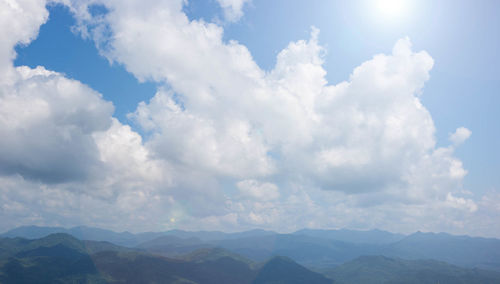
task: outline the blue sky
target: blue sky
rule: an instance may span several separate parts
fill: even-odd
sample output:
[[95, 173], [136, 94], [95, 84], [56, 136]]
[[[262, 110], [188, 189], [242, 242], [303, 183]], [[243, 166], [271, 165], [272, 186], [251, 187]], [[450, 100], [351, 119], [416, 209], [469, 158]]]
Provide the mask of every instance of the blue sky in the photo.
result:
[[[153, 0], [146, 4], [189, 19], [186, 23], [174, 17], [168, 21], [136, 19], [137, 32], [123, 29], [128, 23], [120, 18], [150, 13], [149, 7], [117, 9], [115, 2], [75, 1], [47, 5], [48, 18], [29, 44], [16, 44], [14, 66], [43, 67], [80, 82], [101, 94], [103, 102], [112, 102], [117, 123], [107, 120], [106, 136], [98, 127], [91, 132], [96, 143], [81, 149], [102, 158], [74, 157], [76, 149], [69, 149], [67, 161], [82, 161], [102, 165], [110, 175], [124, 176], [117, 164], [145, 165], [158, 176], [139, 176], [131, 183], [147, 189], [140, 190], [115, 181], [105, 184], [95, 183], [94, 168], [83, 169], [82, 180], [54, 184], [43, 178], [32, 179], [33, 162], [24, 164], [21, 157], [11, 157], [0, 160], [6, 178], [4, 188], [33, 187], [53, 188], [55, 195], [74, 194], [70, 198], [81, 205], [88, 201], [98, 212], [111, 204], [121, 210], [120, 204], [135, 197], [144, 204], [126, 206], [140, 210], [153, 199], [158, 201], [141, 219], [131, 208], [129, 220], [118, 224], [101, 216], [83, 217], [80, 211], [56, 206], [53, 210], [39, 209], [30, 201], [6, 193], [2, 202], [26, 207], [8, 226], [31, 223], [54, 225], [98, 225], [115, 229], [152, 230], [175, 228], [195, 229], [208, 222], [216, 229], [237, 230], [258, 227], [287, 231], [304, 227], [345, 227], [359, 229], [380, 228], [395, 231], [428, 230], [499, 236], [500, 232], [490, 228], [499, 213], [493, 204], [500, 194], [499, 161], [500, 127], [498, 123], [500, 47], [498, 11], [500, 4], [494, 1], [406, 1], [400, 10], [384, 13], [383, 1], [227, 1], [230, 10], [214, 1], [191, 1], [180, 7], [177, 1], [163, 5]], [[280, 106], [237, 98], [240, 89], [244, 86], [257, 94], [301, 90], [314, 90], [317, 80], [296, 85], [289, 70], [298, 70], [300, 79], [312, 72], [326, 87], [352, 80], [352, 85], [370, 86], [370, 80], [351, 75], [358, 66], [385, 64], [387, 69], [416, 61], [396, 72], [408, 85], [404, 88], [395, 80], [388, 90], [372, 91], [369, 86], [347, 92], [346, 104], [323, 109], [322, 93], [343, 94], [341, 87], [325, 88], [314, 96], [313, 113], [329, 124], [322, 126], [303, 122], [305, 117], [281, 115], [296, 108], [276, 110]], [[123, 134], [135, 148], [127, 151], [142, 160], [110, 162], [113, 158], [104, 159], [106, 144]], [[219, 70], [225, 66], [209, 60], [237, 47], [245, 47], [249, 53], [240, 55], [229, 73]], [[171, 36], [196, 22], [223, 35], [196, 42], [196, 28], [180, 37]], [[411, 51], [413, 55], [402, 61], [376, 61], [376, 54], [396, 55], [394, 46], [407, 37], [411, 43], [402, 43], [402, 52]], [[366, 121], [362, 123], [333, 114], [361, 106]], [[137, 227], [136, 221], [157, 214], [166, 216], [149, 226]], [[385, 128], [394, 116], [410, 124], [397, 130]], [[241, 149], [227, 141], [242, 133], [230, 131], [243, 131], [246, 145]], [[224, 82], [210, 85], [211, 72], [235, 82], [233, 87]], [[384, 100], [386, 91], [392, 94], [390, 101], [400, 102], [397, 92], [412, 94], [398, 106]], [[378, 161], [374, 161], [377, 150], [402, 147]], [[424, 108], [408, 109], [408, 117], [400, 113], [415, 97]], [[206, 160], [216, 154], [196, 139], [228, 152], [216, 155], [216, 162]], [[434, 223], [421, 213], [426, 209], [441, 217]], [[291, 214], [298, 208], [297, 199], [305, 202], [303, 216]], [[377, 138], [393, 130], [403, 138]], [[403, 210], [405, 218], [380, 221]], [[337, 123], [358, 129], [360, 133], [333, 126]], [[240, 72], [258, 83], [231, 75]], [[310, 98], [297, 95], [306, 108]], [[360, 68], [369, 75], [378, 67]], [[398, 163], [405, 164], [401, 173], [394, 170]], [[50, 124], [57, 131], [59, 123], [56, 117]], [[278, 131], [299, 124], [296, 131]], [[205, 42], [214, 42], [209, 49], [202, 50]], [[308, 130], [315, 127], [324, 128], [325, 133]], [[257, 105], [261, 110], [261, 117], [254, 117]], [[59, 140], [47, 145], [59, 148]], [[456, 143], [448, 139], [455, 133], [457, 138]], [[372, 98], [378, 98], [376, 104], [367, 104]], [[319, 165], [315, 157], [329, 165]], [[66, 166], [54, 162], [55, 169]], [[263, 84], [270, 84], [268, 89], [260, 89]], [[450, 172], [450, 177], [442, 177], [443, 172]], [[427, 162], [437, 167], [430, 170]], [[233, 128], [232, 121], [241, 122]], [[303, 65], [293, 65], [296, 59]], [[94, 116], [77, 119], [91, 120]]]

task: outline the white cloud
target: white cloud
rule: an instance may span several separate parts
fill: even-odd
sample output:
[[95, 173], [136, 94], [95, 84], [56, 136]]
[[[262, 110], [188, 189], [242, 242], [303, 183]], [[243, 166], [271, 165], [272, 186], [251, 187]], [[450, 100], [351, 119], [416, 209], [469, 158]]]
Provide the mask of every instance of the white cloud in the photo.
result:
[[[181, 11], [181, 6], [172, 6], [168, 16], [156, 17], [154, 11], [158, 10], [161, 3], [153, 1], [136, 13], [134, 4], [126, 2], [106, 2], [112, 12], [106, 16], [105, 23], [112, 33], [120, 34], [120, 38], [104, 38], [109, 48], [101, 51], [110, 59], [123, 64], [140, 79], [150, 78], [158, 82], [168, 82], [169, 91], [160, 90], [149, 103], [141, 103], [131, 118], [153, 135], [146, 144], [156, 157], [215, 176], [254, 180], [264, 177], [282, 185], [286, 179], [310, 186], [353, 194], [368, 192], [384, 192], [389, 197], [384, 203], [399, 200], [422, 203], [428, 198], [446, 199], [447, 192], [461, 189], [461, 180], [466, 173], [460, 161], [453, 157], [453, 149], [435, 148], [434, 127], [431, 115], [420, 102], [419, 95], [433, 65], [433, 59], [425, 52], [413, 52], [408, 38], [397, 42], [391, 55], [378, 55], [356, 68], [348, 81], [335, 85], [328, 85], [322, 65], [324, 50], [318, 43], [318, 29], [313, 29], [310, 40], [290, 43], [278, 56], [275, 68], [268, 73], [258, 67], [245, 47], [234, 41], [226, 42], [222, 41], [222, 29], [216, 25], [199, 21], [189, 21]], [[146, 40], [132, 41], [139, 35]], [[103, 35], [99, 33], [96, 38], [103, 41]], [[254, 221], [269, 219], [258, 219], [254, 213]]]
[[460, 127], [456, 129], [456, 131], [452, 134], [450, 134], [449, 138], [451, 142], [455, 145], [459, 145], [463, 143], [465, 141], [471, 136], [472, 132], [468, 129], [464, 127]]
[[[161, 203], [155, 207], [160, 209], [169, 198], [165, 191], [171, 184], [167, 162], [151, 159], [149, 152], [142, 144], [142, 138], [127, 126], [121, 124], [111, 116], [113, 112], [113, 103], [103, 100], [101, 95], [78, 81], [66, 78], [62, 74], [39, 67], [33, 69], [25, 66], [13, 67], [15, 43], [26, 44], [36, 36], [39, 27], [47, 18], [48, 14], [43, 1], [1, 1], [1, 20], [9, 23], [0, 26], [0, 32], [6, 37], [0, 44], [0, 67], [4, 76], [0, 80], [0, 154], [0, 204], [2, 229], [21, 224], [93, 224], [99, 223], [104, 227], [119, 221], [106, 213], [110, 211], [117, 216], [129, 216], [126, 222], [140, 224], [133, 219], [142, 216], [139, 212], [151, 204]], [[153, 207], [147, 214], [158, 214]]]
[[3, 39], [0, 45], [0, 67], [2, 74], [0, 81], [0, 159], [0, 174], [18, 174], [26, 178], [50, 183], [74, 180], [84, 180], [100, 167], [97, 148], [91, 136], [93, 132], [107, 129], [111, 125], [112, 104], [103, 100], [99, 94], [77, 81], [65, 78], [61, 74], [38, 67], [34, 69], [26, 67], [13, 67], [12, 62], [15, 56], [14, 47], [18, 43], [27, 44], [37, 35], [39, 27], [47, 20], [48, 13], [45, 7], [45, 1], [1, 1], [0, 5], [1, 15], [0, 33]]
[[215, 175], [224, 175], [237, 177], [256, 176], [266, 175], [273, 171], [272, 161], [266, 155], [268, 149], [258, 135], [254, 136], [254, 132], [248, 121], [229, 116], [219, 119], [212, 117], [208, 117], [182, 109], [173, 99], [171, 95], [160, 91], [148, 104], [141, 103], [135, 113], [131, 117], [147, 130], [151, 128], [154, 134], [147, 144], [158, 156], [190, 168], [211, 172]]
[[450, 192], [447, 195], [446, 201], [449, 206], [454, 208], [461, 209], [469, 210], [471, 212], [476, 212], [478, 208], [476, 204], [473, 200], [469, 199], [466, 199], [462, 197], [457, 197], [453, 196]]
[[[111, 61], [120, 63], [140, 80], [152, 80], [162, 85], [150, 102], [141, 102], [129, 117], [148, 134], [144, 138], [112, 117], [113, 105], [87, 86], [44, 68], [12, 67], [13, 47], [17, 42], [27, 43], [36, 36], [38, 28], [47, 18], [47, 10], [37, 2], [14, 2], [37, 7], [19, 11], [4, 2], [1, 10], [16, 27], [13, 35], [0, 31], [8, 39], [1, 44], [1, 65], [12, 76], [0, 83], [0, 135], [9, 139], [0, 140], [0, 203], [5, 226], [34, 223], [71, 225], [77, 223], [122, 229], [161, 230], [178, 227], [189, 229], [242, 229], [257, 226], [284, 231], [309, 227], [383, 228], [398, 231], [456, 229], [463, 225], [472, 228], [475, 224], [457, 223], [465, 217], [482, 212], [483, 204], [460, 196], [466, 171], [454, 154], [455, 147], [470, 136], [470, 130], [459, 128], [451, 137], [452, 147], [436, 147], [434, 122], [419, 97], [434, 62], [425, 51], [414, 52], [408, 38], [397, 41], [391, 54], [379, 54], [357, 67], [346, 81], [333, 86], [327, 82], [323, 63], [326, 50], [319, 43], [319, 31], [313, 27], [310, 39], [292, 42], [278, 54], [273, 70], [263, 70], [256, 64], [247, 48], [235, 41], [223, 41], [223, 27], [202, 21], [190, 21], [182, 11], [183, 1], [62, 1], [71, 6], [83, 30], [95, 41], [100, 53]], [[104, 4], [110, 12], [94, 18], [86, 11], [89, 4]], [[237, 16], [246, 1], [220, 2]]]
[[234, 22], [239, 20], [243, 15], [243, 8], [245, 4], [250, 2], [252, 0], [217, 0], [217, 1], [221, 7], [223, 9], [225, 18], [229, 21]]
[[0, 45], [0, 71], [2, 75], [0, 78], [0, 83], [8, 83], [15, 75], [11, 62], [16, 56], [14, 49], [15, 44], [28, 44], [31, 40], [37, 36], [40, 25], [46, 22], [48, 18], [48, 11], [45, 9], [46, 1], [40, 0], [24, 0], [20, 1], [10, 0], [4, 0], [0, 2], [0, 38], [2, 38]]
[[275, 184], [269, 183], [261, 183], [255, 180], [244, 180], [237, 183], [237, 186], [240, 191], [241, 195], [247, 198], [251, 198], [253, 199], [265, 201], [272, 200], [279, 198], [280, 194], [279, 193], [279, 188]]
[[0, 134], [3, 138], [0, 142], [0, 171], [9, 174], [17, 173], [28, 179], [40, 180], [46, 182], [59, 182], [77, 179], [84, 180], [100, 167], [97, 147], [92, 137], [92, 133], [105, 130], [111, 125], [112, 104], [103, 100], [100, 95], [79, 82], [65, 78], [57, 73], [45, 70], [42, 66], [32, 69], [25, 67], [19, 67], [14, 70], [18, 78], [13, 84], [4, 84], [0, 93]]

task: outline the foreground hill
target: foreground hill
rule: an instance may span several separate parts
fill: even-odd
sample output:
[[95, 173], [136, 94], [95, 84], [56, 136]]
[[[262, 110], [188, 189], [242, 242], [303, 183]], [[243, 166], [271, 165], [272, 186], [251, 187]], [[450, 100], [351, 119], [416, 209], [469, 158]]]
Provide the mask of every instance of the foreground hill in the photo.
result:
[[[261, 265], [222, 249], [203, 249], [187, 255], [182, 259], [174, 259], [133, 250], [102, 242], [81, 241], [67, 234], [53, 234], [41, 239], [31, 240], [16, 238], [6, 238], [0, 239], [0, 283], [192, 283], [207, 284], [232, 283], [236, 284], [265, 283], [332, 283], [332, 281], [321, 275], [311, 271], [301, 266], [289, 259], [273, 258]], [[292, 279], [301, 279], [301, 282], [293, 282]]]
[[354, 260], [329, 270], [324, 273], [338, 283], [345, 284], [365, 283], [370, 284], [395, 283], [436, 284], [434, 283], [447, 284], [474, 284], [478, 283], [487, 284], [500, 283], [500, 273], [476, 269], [468, 269], [455, 266], [442, 262], [431, 260], [409, 260], [397, 259], [380, 256], [363, 256]]

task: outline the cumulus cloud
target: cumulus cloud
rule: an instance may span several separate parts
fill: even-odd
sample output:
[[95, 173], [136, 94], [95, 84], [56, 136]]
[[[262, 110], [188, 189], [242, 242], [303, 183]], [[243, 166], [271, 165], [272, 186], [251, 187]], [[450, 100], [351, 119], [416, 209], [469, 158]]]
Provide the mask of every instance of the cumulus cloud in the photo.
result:
[[[223, 27], [199, 20], [190, 21], [181, 9], [184, 1], [65, 0], [78, 21], [78, 29], [94, 40], [101, 54], [111, 61], [120, 63], [140, 81], [151, 80], [161, 86], [149, 102], [141, 102], [129, 118], [147, 134], [143, 137], [112, 117], [113, 106], [87, 86], [44, 68], [12, 67], [13, 47], [18, 42], [26, 44], [35, 37], [39, 27], [47, 18], [46, 8], [37, 1], [16, 2], [17, 7], [2, 1], [2, 10], [20, 31], [13, 36], [1, 31], [9, 39], [1, 43], [1, 65], [13, 75], [0, 85], [0, 134], [8, 139], [0, 141], [0, 201], [3, 219], [14, 218], [20, 223], [59, 224], [83, 223], [118, 229], [159, 230], [178, 227], [188, 229], [242, 229], [257, 226], [284, 231], [309, 227], [382, 228], [405, 232], [415, 228], [439, 230], [471, 214], [481, 211], [481, 203], [460, 196], [466, 171], [461, 161], [454, 156], [455, 147], [470, 136], [470, 130], [461, 127], [449, 138], [454, 145], [436, 148], [435, 128], [431, 115], [418, 98], [433, 66], [433, 59], [424, 51], [415, 52], [408, 37], [397, 41], [390, 54], [379, 54], [355, 68], [347, 80], [336, 85], [329, 84], [323, 66], [326, 49], [320, 45], [319, 29], [313, 28], [309, 39], [289, 43], [278, 55], [275, 67], [264, 71], [256, 64], [247, 48], [236, 41], [223, 41]], [[247, 1], [219, 1], [229, 21], [241, 17], [241, 9]], [[97, 15], [88, 14], [88, 5], [103, 5], [109, 12]]]
[[469, 212], [473, 212], [477, 211], [477, 207], [476, 203], [472, 200], [470, 199], [466, 199], [462, 197], [457, 197], [453, 196], [450, 192], [447, 195], [446, 201], [448, 205], [454, 208], [461, 209], [465, 209], [471, 211]]
[[463, 143], [465, 141], [471, 136], [472, 132], [468, 129], [464, 127], [458, 127], [454, 133], [450, 134], [449, 138], [451, 142], [455, 145], [459, 145]]
[[[435, 130], [431, 115], [419, 100], [419, 95], [433, 65], [433, 59], [425, 52], [413, 52], [408, 38], [397, 41], [390, 55], [377, 55], [354, 70], [348, 81], [335, 85], [329, 85], [325, 78], [326, 72], [322, 67], [325, 50], [318, 42], [319, 31], [313, 27], [310, 39], [292, 42], [278, 54], [276, 66], [267, 72], [258, 67], [245, 47], [234, 41], [224, 42], [222, 38], [223, 31], [219, 26], [201, 21], [189, 21], [181, 10], [181, 5], [172, 6], [169, 15], [156, 16], [155, 11], [164, 6], [160, 2], [150, 1], [149, 5], [138, 7], [132, 2], [105, 2], [111, 12], [104, 19], [107, 29], [120, 37], [106, 37], [101, 33], [94, 34], [95, 41], [105, 41], [108, 48], [100, 50], [110, 60], [120, 62], [139, 79], [147, 79], [169, 83], [147, 103], [142, 103], [130, 117], [144, 129], [153, 133], [146, 144], [156, 157], [215, 176], [252, 180], [257, 183], [259, 178], [273, 179], [275, 184], [284, 184], [286, 179], [312, 187], [343, 192], [348, 195], [381, 192], [388, 196], [383, 203], [397, 201], [423, 204], [429, 198], [437, 198], [444, 201], [449, 190], [459, 190], [466, 172], [450, 148], [436, 148]], [[98, 23], [87, 20], [87, 26], [103, 24], [101, 18]], [[133, 41], [139, 35], [147, 40]], [[235, 186], [241, 189], [242, 184], [235, 180]]]
[[102, 99], [101, 95], [82, 83], [40, 66], [33, 69], [25, 66], [14, 67], [12, 63], [14, 56], [14, 47], [17, 43], [28, 44], [36, 35], [41, 24], [46, 21], [48, 14], [43, 1], [1, 1], [2, 21], [10, 22], [0, 26], [0, 31], [6, 38], [0, 45], [0, 66], [4, 75], [0, 81], [0, 165], [0, 209], [4, 226], [12, 226], [20, 224], [67, 224], [92, 223], [101, 218], [103, 226], [114, 222], [105, 216], [111, 204], [116, 211], [127, 210], [132, 222], [138, 211], [158, 200], [169, 200], [167, 195], [159, 196], [157, 191], [170, 185], [168, 163], [151, 159], [148, 150], [142, 145], [142, 137], [112, 117], [113, 104]]
[[82, 180], [86, 179], [92, 170], [97, 170], [99, 166], [98, 150], [92, 137], [92, 133], [105, 130], [110, 126], [113, 107], [111, 103], [103, 101], [101, 96], [89, 88], [76, 81], [68, 79], [55, 72], [48, 71], [41, 67], [34, 69], [26, 67], [19, 67], [15, 69], [17, 80], [12, 84], [4, 85], [0, 94], [0, 134], [3, 138], [0, 142], [0, 172], [11, 174], [17, 173], [26, 178], [40, 180], [46, 182], [59, 182], [77, 179]]
[[31, 0], [17, 1], [5, 0], [0, 2], [0, 36], [2, 39], [0, 46], [0, 72], [3, 74], [0, 78], [0, 83], [8, 83], [10, 80], [14, 80], [15, 72], [13, 69], [11, 61], [15, 58], [16, 54], [13, 47], [17, 44], [26, 45], [37, 36], [40, 25], [46, 22], [48, 18], [48, 11], [45, 9], [46, 1]]
[[260, 176], [268, 174], [273, 171], [273, 163], [266, 154], [268, 150], [259, 136], [255, 136], [249, 122], [229, 116], [220, 120], [192, 113], [188, 110], [183, 110], [173, 99], [171, 95], [160, 92], [147, 104], [141, 103], [135, 113], [129, 116], [136, 121], [147, 130], [152, 130], [154, 134], [148, 143], [149, 147], [154, 150], [157, 155], [163, 158], [191, 168], [211, 172], [215, 175], [224, 175], [237, 177]]
[[15, 55], [14, 48], [15, 44], [27, 44], [35, 37], [41, 24], [45, 22], [48, 16], [44, 1], [3, 1], [0, 3], [2, 12], [0, 31], [4, 39], [0, 45], [0, 67], [2, 71], [2, 79], [0, 79], [0, 157], [0, 174], [18, 174], [26, 178], [50, 183], [77, 180], [84, 180], [94, 171], [98, 170], [100, 163], [96, 145], [92, 137], [92, 133], [105, 130], [111, 125], [112, 103], [102, 100], [101, 95], [75, 80], [68, 79], [56, 72], [50, 71], [40, 66], [34, 69], [22, 66], [15, 68], [12, 64]]
[[229, 21], [234, 22], [239, 20], [243, 15], [243, 8], [246, 3], [250, 2], [250, 0], [217, 0], [217, 1], [221, 7], [223, 9], [225, 18]]
[[262, 200], [264, 201], [276, 199], [280, 196], [278, 187], [271, 183], [260, 183], [255, 180], [244, 180], [237, 183], [237, 186], [242, 196], [247, 197], [258, 200]]

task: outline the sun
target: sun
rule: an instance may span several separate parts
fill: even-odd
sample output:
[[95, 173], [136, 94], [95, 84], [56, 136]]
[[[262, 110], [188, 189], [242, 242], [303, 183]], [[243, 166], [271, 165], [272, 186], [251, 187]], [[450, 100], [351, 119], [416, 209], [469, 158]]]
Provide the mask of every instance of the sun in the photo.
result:
[[404, 18], [408, 11], [409, 5], [408, 0], [376, 0], [376, 8], [378, 11], [379, 15], [385, 18]]

